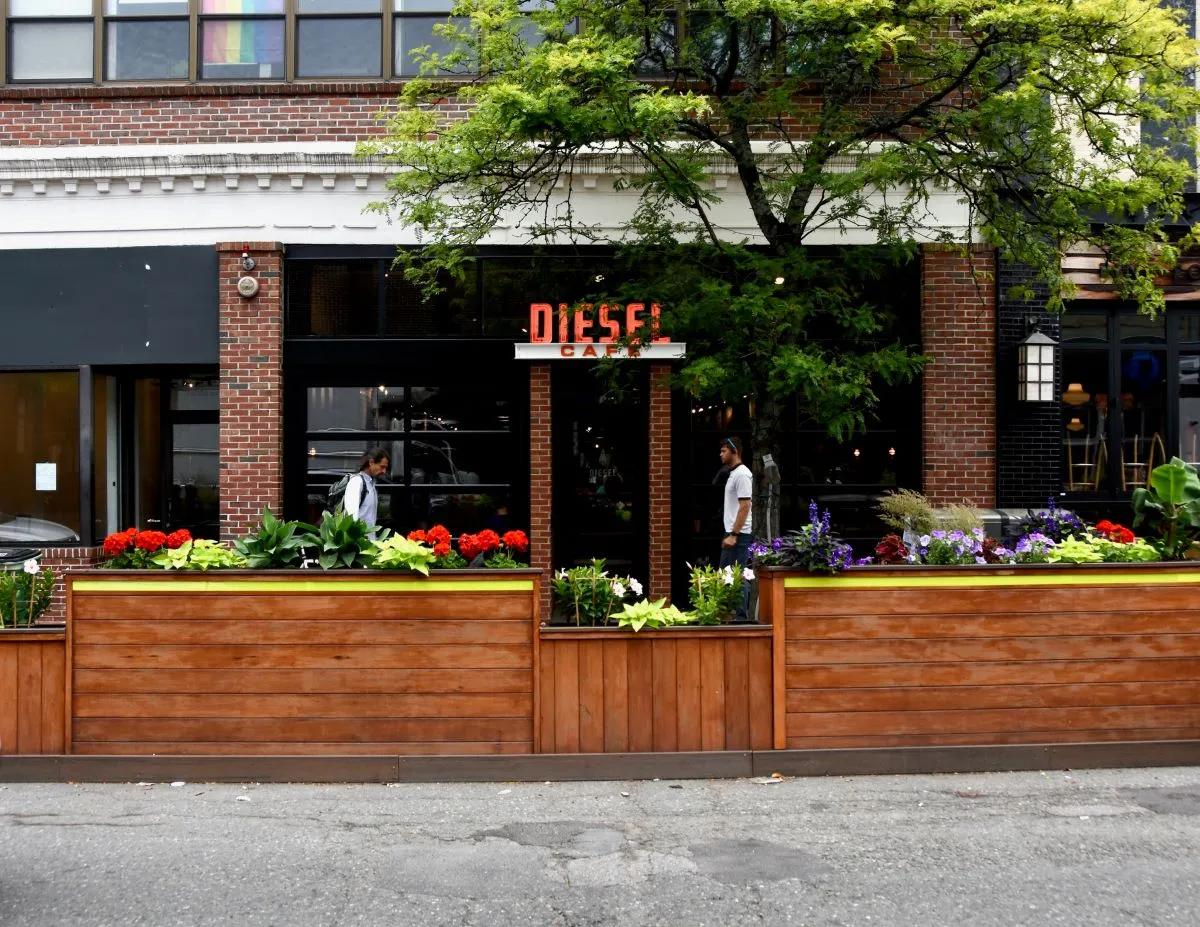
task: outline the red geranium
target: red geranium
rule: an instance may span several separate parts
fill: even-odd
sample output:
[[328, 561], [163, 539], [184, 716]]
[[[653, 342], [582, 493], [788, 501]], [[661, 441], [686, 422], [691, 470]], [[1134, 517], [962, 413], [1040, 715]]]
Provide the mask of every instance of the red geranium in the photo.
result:
[[494, 531], [490, 529], [485, 529], [476, 535], [477, 541], [482, 551], [486, 553], [498, 549], [501, 543], [499, 535]]
[[425, 530], [417, 529], [412, 531], [407, 535], [407, 539], [413, 541], [424, 543], [427, 542], [427, 536]]
[[193, 540], [188, 529], [179, 529], [166, 536], [166, 546], [170, 549], [176, 549]]
[[447, 540], [434, 545], [434, 555], [439, 558], [444, 557], [451, 552], [450, 540]]
[[138, 531], [134, 528], [130, 528], [122, 532], [116, 532], [108, 535], [103, 542], [103, 549], [105, 553], [110, 556], [116, 556], [124, 552], [133, 544]]
[[1122, 544], [1132, 543], [1136, 538], [1131, 530], [1117, 523], [1113, 523], [1107, 520], [1103, 520], [1094, 527], [1095, 532], [1111, 542]]
[[470, 561], [480, 554], [484, 552], [484, 548], [481, 546], [478, 535], [467, 534], [465, 533], [459, 537], [459, 552], [466, 560]]
[[501, 541], [505, 547], [517, 552], [523, 553], [528, 549], [529, 543], [527, 536], [523, 531], [517, 530], [507, 531], [502, 537]]
[[434, 525], [426, 534], [426, 540], [434, 545], [449, 544], [451, 540], [451, 536], [448, 530], [442, 525]]
[[138, 549], [151, 553], [157, 552], [166, 544], [167, 535], [160, 531], [152, 530], [138, 533], [135, 540], [135, 544]]

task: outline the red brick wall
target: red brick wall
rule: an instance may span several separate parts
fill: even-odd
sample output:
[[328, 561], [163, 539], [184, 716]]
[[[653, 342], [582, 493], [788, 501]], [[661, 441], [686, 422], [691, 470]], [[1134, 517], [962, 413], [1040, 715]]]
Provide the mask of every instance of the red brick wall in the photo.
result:
[[[247, 247], [257, 266], [247, 274], [241, 266], [243, 243], [218, 243], [219, 260], [220, 470], [220, 512], [222, 540], [237, 537], [256, 524], [262, 508], [269, 507], [278, 515], [282, 507], [282, 349], [283, 327], [281, 246], [274, 243], [250, 242]], [[257, 295], [247, 300], [238, 293], [237, 282], [242, 275], [253, 276], [261, 285]]]
[[962, 503], [988, 508], [996, 506], [996, 267], [994, 251], [980, 247], [967, 251], [949, 246], [924, 246], [922, 253], [922, 329], [924, 353], [931, 358], [923, 376], [923, 491], [935, 505]]
[[650, 367], [649, 445], [649, 471], [648, 475], [649, 497], [648, 529], [649, 541], [649, 572], [646, 593], [651, 600], [670, 596], [671, 578], [671, 412], [672, 402], [668, 380], [670, 369], [668, 364], [656, 363]]
[[75, 547], [77, 548], [46, 548], [41, 551], [40, 563], [43, 568], [51, 569], [55, 574], [55, 584], [50, 607], [41, 615], [40, 622], [60, 623], [65, 621], [65, 587], [64, 574], [75, 569], [94, 567], [103, 559], [101, 548]]
[[[177, 85], [140, 88], [121, 86], [54, 88], [0, 87], [0, 146], [46, 146], [187, 143], [243, 143], [335, 141], [352, 142], [384, 132], [377, 113], [392, 109], [399, 86], [376, 82], [356, 84]], [[465, 105], [449, 101], [440, 108], [450, 117], [466, 110]]]
[[549, 363], [532, 363], [530, 371], [530, 438], [529, 461], [530, 497], [530, 566], [542, 570], [547, 578], [544, 582], [540, 599], [541, 621], [549, 622], [551, 605], [549, 577], [553, 568], [551, 517], [552, 480], [551, 385], [551, 367]]

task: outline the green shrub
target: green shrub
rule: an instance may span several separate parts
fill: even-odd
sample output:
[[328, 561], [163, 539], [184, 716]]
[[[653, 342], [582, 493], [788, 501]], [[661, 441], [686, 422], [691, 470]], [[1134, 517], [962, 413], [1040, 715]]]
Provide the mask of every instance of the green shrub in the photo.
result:
[[305, 548], [315, 549], [318, 544], [315, 526], [299, 521], [281, 521], [272, 514], [269, 508], [264, 508], [257, 532], [234, 542], [235, 549], [245, 559], [247, 568], [257, 569], [298, 567], [304, 559]]
[[187, 542], [175, 549], [163, 549], [151, 559], [153, 564], [164, 569], [207, 571], [213, 569], [238, 568], [246, 566], [246, 561], [240, 554], [224, 547], [214, 540], [200, 539]]

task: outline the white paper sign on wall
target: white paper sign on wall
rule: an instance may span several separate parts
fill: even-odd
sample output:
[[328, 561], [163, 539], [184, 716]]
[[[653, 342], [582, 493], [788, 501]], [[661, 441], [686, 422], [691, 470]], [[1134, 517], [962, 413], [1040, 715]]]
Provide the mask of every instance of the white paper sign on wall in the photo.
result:
[[37, 462], [35, 465], [35, 491], [56, 491], [57, 485], [57, 464], [50, 462]]

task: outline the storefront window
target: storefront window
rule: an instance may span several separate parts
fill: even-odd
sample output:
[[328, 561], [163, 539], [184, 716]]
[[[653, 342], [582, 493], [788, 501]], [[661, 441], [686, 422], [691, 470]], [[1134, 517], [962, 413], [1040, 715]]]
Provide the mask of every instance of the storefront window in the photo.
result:
[[0, 373], [0, 434], [5, 435], [6, 449], [0, 456], [0, 545], [48, 545], [78, 542], [80, 526], [79, 409], [78, 373], [72, 372]]
[[1196, 466], [1200, 466], [1200, 349], [1181, 352], [1179, 359], [1180, 376], [1179, 381], [1178, 456]]

